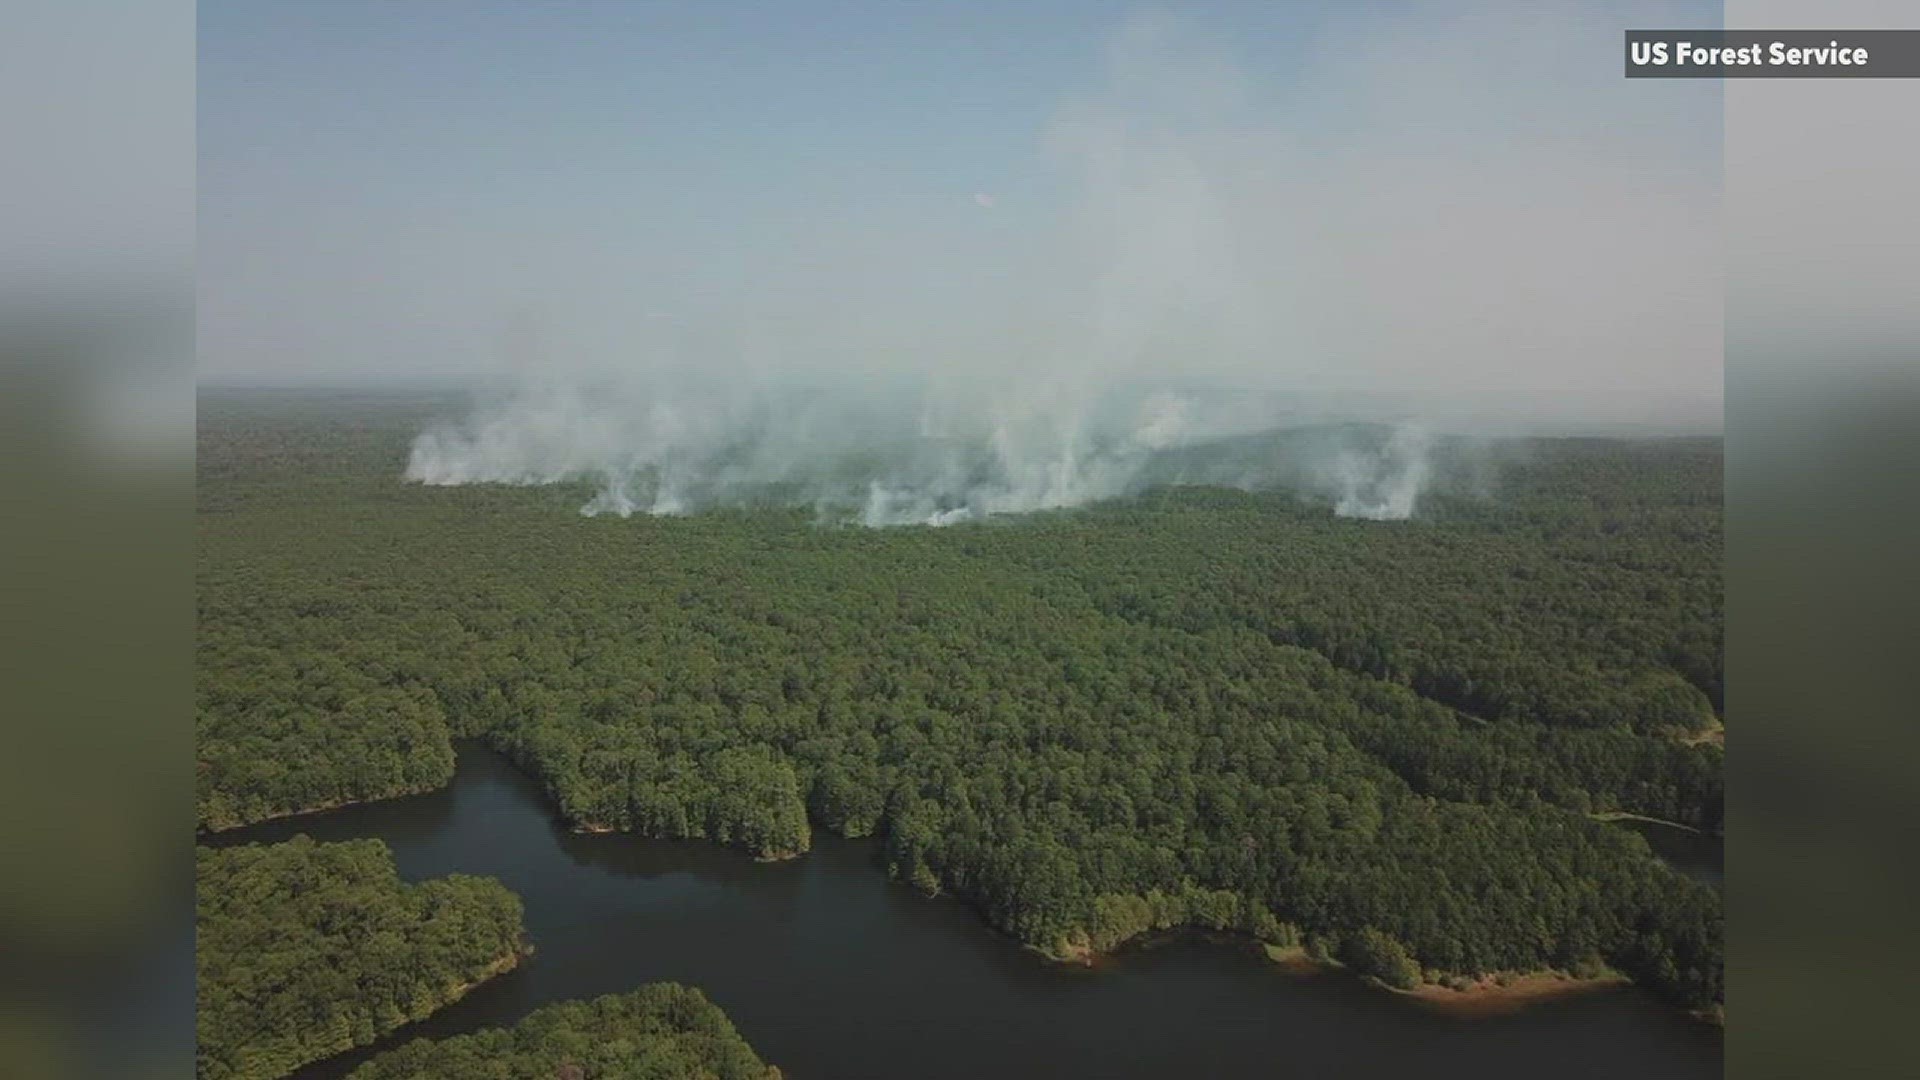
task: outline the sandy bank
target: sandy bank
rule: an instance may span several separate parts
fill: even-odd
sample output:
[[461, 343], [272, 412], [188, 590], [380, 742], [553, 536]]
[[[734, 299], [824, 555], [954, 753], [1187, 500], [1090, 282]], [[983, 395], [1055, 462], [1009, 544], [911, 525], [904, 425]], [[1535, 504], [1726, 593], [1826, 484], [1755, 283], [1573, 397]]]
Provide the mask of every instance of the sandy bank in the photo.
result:
[[1434, 983], [1422, 984], [1411, 989], [1392, 989], [1394, 993], [1409, 997], [1435, 1009], [1457, 1015], [1495, 1015], [1507, 1013], [1535, 1004], [1574, 996], [1605, 988], [1630, 985], [1630, 980], [1618, 974], [1587, 978], [1579, 978], [1559, 972], [1537, 972], [1481, 977], [1458, 989]]

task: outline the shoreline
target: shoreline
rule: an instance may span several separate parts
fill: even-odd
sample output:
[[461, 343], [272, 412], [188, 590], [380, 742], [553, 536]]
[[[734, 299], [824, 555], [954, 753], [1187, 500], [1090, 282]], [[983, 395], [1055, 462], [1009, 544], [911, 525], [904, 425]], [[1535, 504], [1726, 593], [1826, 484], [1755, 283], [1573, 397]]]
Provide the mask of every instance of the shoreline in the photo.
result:
[[587, 821], [567, 822], [568, 830], [577, 835], [601, 836], [606, 835], [624, 835], [640, 839], [677, 843], [681, 842], [706, 843], [725, 850], [735, 851], [762, 863], [776, 863], [796, 860], [807, 854], [808, 850], [785, 850], [768, 853], [755, 852], [732, 844], [718, 842], [705, 837], [660, 837], [600, 823]]
[[1261, 942], [1255, 942], [1268, 960], [1290, 975], [1308, 976], [1326, 973], [1342, 966], [1332, 961], [1319, 961], [1309, 956], [1304, 946], [1298, 945], [1283, 947]]
[[1659, 825], [1676, 829], [1702, 836], [1710, 837], [1718, 835], [1698, 827], [1666, 819], [1625, 811], [1607, 811], [1588, 814], [1590, 819], [1605, 823], [1624, 821], [1636, 821]]
[[269, 823], [281, 822], [287, 819], [435, 793], [450, 788], [453, 782], [450, 778], [445, 784], [401, 790], [392, 793], [359, 798], [341, 800], [281, 811], [262, 817], [250, 819], [233, 825], [216, 827], [196, 823], [196, 840], [238, 832]]
[[[1359, 980], [1436, 1012], [1463, 1017], [1506, 1015], [1536, 1004], [1570, 998], [1598, 990], [1636, 985], [1627, 976], [1614, 972], [1583, 978], [1561, 971], [1543, 970], [1454, 977], [1458, 988], [1439, 982], [1424, 982], [1408, 988], [1394, 987], [1367, 977]], [[1188, 925], [1145, 931], [1102, 951], [1081, 941], [1058, 953], [1027, 943], [1022, 947], [1052, 964], [1092, 969], [1126, 950], [1152, 947], [1162, 941], [1193, 933], [1217, 943], [1252, 947], [1264, 958], [1288, 975], [1315, 976], [1347, 969], [1337, 960], [1315, 960], [1302, 945], [1279, 947], [1240, 932]], [[237, 831], [266, 821], [444, 790], [440, 787], [293, 811], [207, 834]], [[575, 835], [623, 834], [644, 839], [663, 839], [600, 822], [582, 820], [568, 821], [555, 805], [548, 808]], [[1670, 827], [1701, 836], [1717, 836], [1691, 825], [1624, 811], [1587, 814], [1590, 819], [1603, 822], [1638, 821]], [[805, 856], [805, 850], [761, 854], [697, 836], [677, 839], [729, 848], [759, 863], [791, 862]], [[513, 970], [533, 949], [523, 948], [503, 966], [457, 989], [461, 997], [485, 982]], [[1687, 1010], [1687, 1015], [1724, 1027], [1724, 1010]], [[481, 741], [474, 744], [493, 753], [502, 753]], [[855, 839], [827, 830], [835, 838]]]
[[[1466, 984], [1458, 988], [1439, 982], [1423, 982], [1409, 988], [1392, 987], [1376, 979], [1356, 976], [1356, 980], [1370, 987], [1416, 1002], [1420, 1007], [1456, 1017], [1506, 1015], [1536, 1004], [1579, 996], [1597, 990], [1635, 986], [1630, 978], [1612, 970], [1600, 975], [1583, 977], [1557, 970], [1545, 969], [1531, 972], [1500, 972], [1474, 977], [1459, 976], [1455, 979]], [[1228, 944], [1228, 939], [1253, 946], [1263, 958], [1289, 976], [1314, 977], [1348, 971], [1347, 965], [1335, 959], [1315, 959], [1303, 945], [1278, 946], [1224, 931], [1187, 930], [1217, 944]], [[1140, 937], [1169, 939], [1182, 931], [1144, 935]], [[1103, 956], [1096, 954], [1086, 960], [1067, 960], [1095, 965]], [[1121, 948], [1134, 947], [1136, 938]], [[1152, 947], [1155, 942], [1149, 939], [1144, 947]]]
[[457, 1004], [474, 991], [500, 977], [517, 970], [523, 961], [534, 954], [535, 947], [523, 934], [510, 951], [498, 957], [477, 971], [472, 978], [445, 986], [440, 1000], [420, 1016], [410, 1015], [392, 1027], [376, 1028], [369, 1039], [353, 1038], [297, 1065], [284, 1075], [290, 1075], [351, 1054], [367, 1051], [390, 1041]]
[[1711, 726], [1679, 736], [1679, 740], [1682, 745], [1690, 747], [1709, 745], [1725, 748], [1725, 728], [1723, 723], [1717, 720]]
[[[1585, 978], [1554, 970], [1543, 971], [1494, 973], [1469, 979], [1464, 986], [1456, 987], [1437, 982], [1423, 982], [1409, 988], [1393, 987], [1372, 978], [1360, 980], [1375, 988], [1416, 1002], [1422, 1007], [1456, 1017], [1508, 1015], [1533, 1005], [1575, 997], [1597, 990], [1633, 986], [1631, 978], [1615, 972]], [[1303, 946], [1280, 947], [1262, 943], [1261, 948], [1267, 959], [1291, 975], [1316, 976], [1346, 968], [1338, 961], [1313, 959]]]
[[1618, 973], [1589, 977], [1579, 977], [1556, 971], [1481, 976], [1463, 988], [1456, 989], [1437, 983], [1424, 983], [1409, 989], [1385, 987], [1395, 994], [1412, 999], [1433, 1010], [1457, 1016], [1506, 1015], [1536, 1004], [1578, 996], [1600, 989], [1632, 986], [1632, 980]]
[[446, 991], [446, 1001], [432, 1011], [437, 1012], [458, 1002], [474, 990], [499, 977], [518, 969], [522, 962], [533, 955], [535, 951], [534, 945], [523, 937], [511, 952], [497, 958], [480, 970], [472, 979], [454, 984]]

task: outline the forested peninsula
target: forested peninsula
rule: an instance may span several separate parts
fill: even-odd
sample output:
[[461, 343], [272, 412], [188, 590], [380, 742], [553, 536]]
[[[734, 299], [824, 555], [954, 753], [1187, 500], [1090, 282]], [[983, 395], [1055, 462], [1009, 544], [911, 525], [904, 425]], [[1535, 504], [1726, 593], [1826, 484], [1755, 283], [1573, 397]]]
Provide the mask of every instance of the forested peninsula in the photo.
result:
[[779, 1080], [781, 1071], [762, 1062], [720, 1009], [698, 990], [671, 983], [654, 983], [629, 993], [580, 1002], [566, 1002], [541, 1008], [510, 1028], [488, 1030], [441, 1040], [418, 1040], [373, 1058], [350, 1074], [351, 1080], [555, 1080]]
[[197, 849], [197, 1075], [204, 1080], [272, 1080], [316, 1060], [360, 1046], [459, 999], [476, 984], [514, 968], [528, 947], [522, 935], [520, 899], [492, 879], [456, 875], [415, 884], [401, 882], [386, 844], [373, 840], [321, 844], [303, 836], [285, 843]]

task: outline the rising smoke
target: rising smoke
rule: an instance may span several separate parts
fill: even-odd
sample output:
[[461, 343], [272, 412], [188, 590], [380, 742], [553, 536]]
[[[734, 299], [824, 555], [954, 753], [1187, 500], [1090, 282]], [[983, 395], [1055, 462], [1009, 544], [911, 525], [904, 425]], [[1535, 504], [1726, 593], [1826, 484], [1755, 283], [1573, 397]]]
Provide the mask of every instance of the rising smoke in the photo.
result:
[[1411, 425], [1396, 429], [1383, 447], [1371, 452], [1355, 448], [1341, 448], [1332, 459], [1331, 479], [1337, 491], [1336, 514], [1373, 520], [1399, 520], [1411, 517], [1432, 473], [1431, 438], [1421, 426]]
[[568, 381], [514, 388], [459, 422], [434, 425], [416, 439], [406, 476], [423, 484], [543, 484], [588, 479], [599, 486], [581, 513], [678, 515], [711, 506], [810, 505], [823, 521], [852, 521], [869, 526], [940, 525], [1085, 504], [1167, 484], [1204, 484], [1254, 490], [1285, 487], [1323, 493], [1339, 515], [1382, 520], [1410, 517], [1431, 474], [1431, 440], [1419, 425], [1303, 427], [1304, 437], [1255, 438], [1263, 424], [1281, 416], [1242, 393], [1108, 388], [1077, 405], [988, 394], [970, 401], [949, 384], [942, 392], [852, 385], [740, 387], [684, 380], [649, 382], [644, 389], [615, 382], [587, 388]]
[[[962, 186], [952, 201], [980, 227], [911, 251], [828, 230], [719, 320], [733, 329], [673, 335], [674, 314], [635, 299], [647, 326], [579, 350], [550, 341], [528, 347], [516, 373], [459, 421], [433, 425], [415, 443], [405, 476], [426, 484], [594, 482], [584, 514], [681, 514], [729, 504], [810, 505], [823, 519], [875, 525], [941, 525], [1095, 502], [1166, 482], [1306, 488], [1345, 517], [1392, 521], [1414, 515], [1434, 475], [1435, 429], [1468, 427], [1486, 416], [1648, 415], [1647, 401], [1709, 402], [1719, 380], [1710, 196], [1691, 179], [1594, 169], [1626, 154], [1603, 124], [1576, 140], [1558, 117], [1515, 116], [1496, 88], [1415, 65], [1419, 91], [1398, 71], [1417, 58], [1449, 54], [1433, 42], [1511, 33], [1489, 24], [1428, 28], [1404, 42], [1384, 34], [1363, 59], [1317, 60], [1290, 75], [1341, 105], [1352, 130], [1335, 138], [1261, 96], [1221, 46], [1147, 19], [1114, 38], [1102, 88], [1064, 102], [1042, 139], [1065, 196], [1030, 203]], [[1270, 441], [1254, 452], [1234, 440], [1306, 420], [1387, 423], [1344, 436]], [[1533, 23], [1528, 56], [1559, 30]], [[1667, 152], [1657, 129], [1637, 153]], [[1592, 105], [1576, 92], [1564, 113]]]

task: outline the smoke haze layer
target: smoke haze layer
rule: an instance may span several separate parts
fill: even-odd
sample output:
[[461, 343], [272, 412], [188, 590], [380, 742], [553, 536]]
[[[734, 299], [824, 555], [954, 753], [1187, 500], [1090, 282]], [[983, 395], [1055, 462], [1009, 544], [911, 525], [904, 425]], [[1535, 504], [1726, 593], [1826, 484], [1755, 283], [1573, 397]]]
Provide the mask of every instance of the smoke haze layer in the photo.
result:
[[[1467, 15], [1374, 29], [1364, 50], [1309, 46], [1276, 73], [1218, 39], [1162, 19], [1137, 19], [1110, 38], [1098, 81], [1061, 99], [1033, 138], [1042, 167], [1004, 194], [970, 182], [914, 220], [823, 207], [801, 229], [762, 236], [728, 290], [684, 291], [637, 273], [632, 296], [609, 290], [604, 275], [566, 302], [529, 295], [506, 335], [509, 373], [467, 418], [421, 433], [405, 475], [425, 484], [596, 482], [587, 514], [673, 514], [748, 502], [814, 506], [825, 517], [874, 525], [937, 524], [1083, 504], [1160, 482], [1306, 486], [1348, 517], [1387, 520], [1412, 516], [1432, 475], [1430, 431], [1481, 431], [1491, 424], [1716, 428], [1720, 374], [1717, 179], [1692, 112], [1647, 103], [1624, 124], [1617, 70], [1604, 80], [1567, 59], [1618, 45], [1590, 13], [1493, 6]], [[1392, 424], [1390, 436], [1318, 445], [1306, 457], [1218, 468], [1188, 449], [1208, 441], [1285, 427], [1305, 419]], [[1534, 70], [1504, 74], [1460, 60], [1492, 40]], [[717, 256], [691, 241], [684, 276], [701, 279]]]
[[1253, 490], [1282, 487], [1322, 492], [1340, 515], [1379, 519], [1408, 518], [1429, 474], [1429, 440], [1415, 427], [1333, 427], [1308, 440], [1251, 443], [1247, 398], [1192, 389], [1109, 389], [1094, 397], [1038, 409], [1029, 399], [984, 393], [970, 400], [950, 386], [942, 393], [867, 386], [740, 386], [682, 380], [639, 388], [617, 383], [588, 387], [563, 381], [502, 392], [461, 422], [436, 424], [416, 439], [406, 478], [429, 485], [488, 483], [527, 485], [589, 480], [599, 487], [581, 513], [674, 515], [715, 506], [810, 505], [821, 519], [868, 525], [947, 525], [994, 516], [1076, 506], [1167, 484], [1204, 484]]

